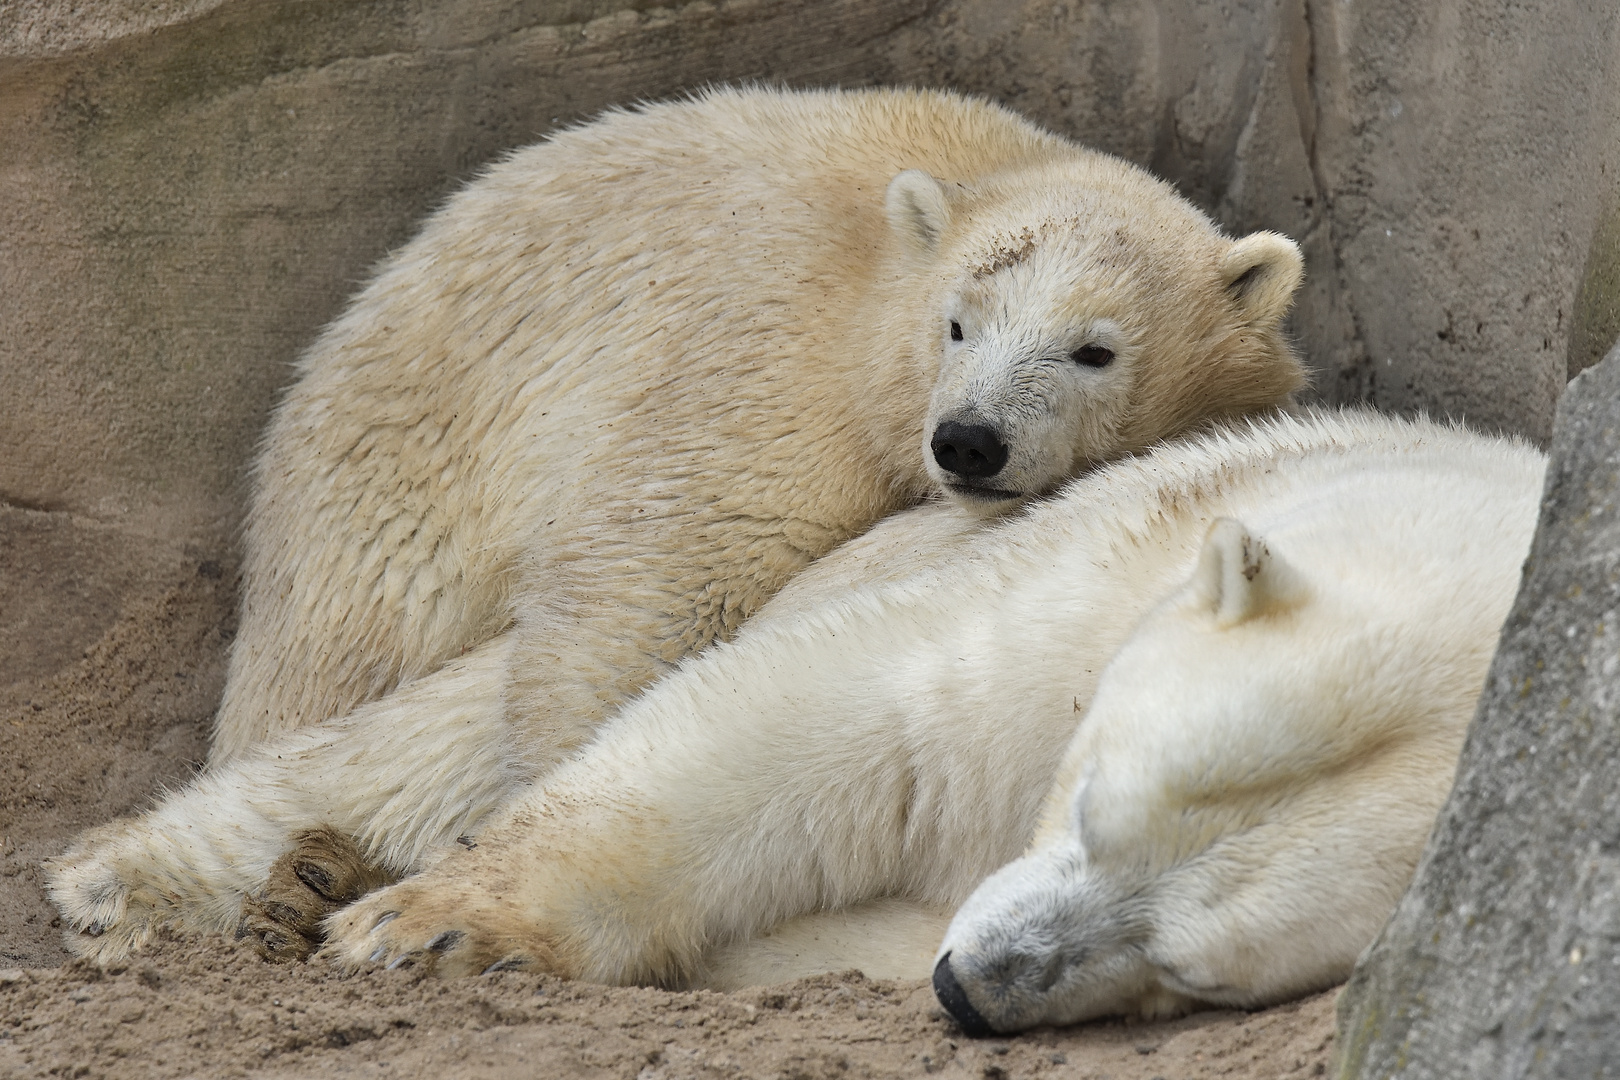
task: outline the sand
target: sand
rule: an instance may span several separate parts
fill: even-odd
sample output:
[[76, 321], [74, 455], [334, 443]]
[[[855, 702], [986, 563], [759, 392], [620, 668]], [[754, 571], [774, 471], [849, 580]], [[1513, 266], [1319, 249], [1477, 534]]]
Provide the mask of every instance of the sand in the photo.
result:
[[924, 1075], [1189, 1080], [1200, 1077], [1289, 1078], [1325, 1075], [1333, 1031], [1333, 992], [1268, 1011], [1204, 1013], [1163, 1024], [1103, 1023], [992, 1040], [969, 1040], [942, 1014], [924, 983], [872, 982], [852, 972], [728, 995], [598, 987], [512, 972], [446, 981], [402, 971], [345, 976], [320, 962], [275, 967], [224, 939], [166, 940], [117, 971], [67, 961], [57, 921], [41, 890], [39, 860], [60, 850], [77, 830], [141, 808], [165, 786], [185, 781], [205, 754], [210, 715], [222, 687], [224, 650], [231, 636], [237, 570], [219, 548], [130, 539], [64, 515], [0, 506], [0, 732], [0, 1077], [174, 1077], [616, 1077], [662, 1080], [707, 1077], [849, 1078]]
[[1331, 1039], [1332, 993], [1261, 1013], [1205, 1013], [1164, 1024], [1106, 1023], [985, 1040], [968, 1039], [943, 1015], [922, 983], [870, 981], [854, 972], [732, 994], [609, 988], [511, 972], [447, 981], [404, 971], [345, 976], [321, 962], [271, 966], [223, 939], [165, 942], [127, 967], [105, 972], [79, 961], [56, 969], [0, 971], [0, 1075], [144, 1078], [357, 1076], [706, 1078], [713, 1077], [854, 1078], [943, 1074], [975, 1077], [1246, 1078], [1322, 1076]]

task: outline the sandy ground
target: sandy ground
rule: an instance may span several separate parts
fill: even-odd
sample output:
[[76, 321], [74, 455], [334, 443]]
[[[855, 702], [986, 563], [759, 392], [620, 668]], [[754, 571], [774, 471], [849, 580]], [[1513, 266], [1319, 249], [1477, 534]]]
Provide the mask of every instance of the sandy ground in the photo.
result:
[[992, 1040], [969, 1040], [941, 1013], [923, 983], [872, 982], [852, 973], [728, 995], [602, 988], [510, 972], [447, 982], [402, 971], [344, 977], [320, 963], [273, 967], [225, 940], [166, 941], [117, 972], [66, 962], [56, 919], [41, 890], [39, 864], [80, 829], [145, 806], [155, 792], [186, 779], [202, 758], [231, 630], [236, 572], [227, 555], [186, 545], [143, 544], [65, 515], [0, 508], [0, 1077], [316, 1077], [339, 1076], [708, 1078], [715, 1077], [849, 1078], [923, 1075], [1188, 1080], [1199, 1077], [1288, 1078], [1324, 1075], [1331, 1048], [1334, 994], [1259, 1013], [1208, 1013], [1162, 1024], [1098, 1024]]
[[726, 995], [599, 987], [510, 972], [452, 982], [399, 971], [344, 977], [320, 963], [270, 967], [245, 950], [218, 941], [170, 941], [116, 974], [78, 963], [50, 970], [0, 972], [0, 1076], [145, 1077], [619, 1077], [652, 1080], [719, 1077], [846, 1078], [943, 1074], [976, 1077], [1088, 1077], [1139, 1080], [1205, 1077], [1304, 1078], [1323, 1074], [1331, 1031], [1332, 993], [1259, 1014], [1209, 1013], [1162, 1024], [1101, 1024], [987, 1040], [968, 1040], [941, 1014], [922, 983], [872, 982], [852, 972]]

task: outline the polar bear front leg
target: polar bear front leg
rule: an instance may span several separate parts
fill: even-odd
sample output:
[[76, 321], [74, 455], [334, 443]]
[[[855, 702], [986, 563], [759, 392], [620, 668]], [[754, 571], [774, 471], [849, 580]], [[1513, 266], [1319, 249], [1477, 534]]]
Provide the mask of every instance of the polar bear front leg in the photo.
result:
[[894, 666], [872, 658], [905, 635], [898, 625], [882, 647], [858, 632], [793, 636], [792, 628], [766, 628], [673, 673], [608, 724], [597, 741], [503, 811], [479, 836], [476, 850], [454, 852], [430, 870], [372, 894], [334, 916], [328, 925], [330, 953], [348, 966], [420, 964], [452, 976], [515, 966], [606, 983], [681, 984], [701, 975], [706, 947], [744, 938], [805, 912], [838, 907], [905, 889], [906, 850], [930, 846], [918, 832], [950, 817], [938, 804], [949, 792], [907, 746], [902, 721], [872, 703], [892, 696], [867, 684]]
[[[329, 912], [323, 905], [421, 867], [432, 853], [472, 829], [519, 785], [524, 771], [508, 740], [501, 695], [509, 643], [502, 637], [346, 717], [283, 735], [203, 775], [140, 817], [113, 822], [83, 833], [65, 853], [47, 862], [48, 895], [63, 914], [69, 951], [105, 962], [117, 961], [146, 943], [160, 926], [195, 932], [230, 932], [242, 921], [244, 898], [260, 897], [274, 907], [248, 910], [250, 929], [285, 933], [294, 955], [304, 950], [290, 937]], [[279, 868], [295, 873], [278, 893], [262, 895]], [[365, 856], [358, 871], [345, 843]], [[324, 862], [310, 850], [312, 844], [334, 856]]]
[[[679, 985], [693, 968], [711, 931], [703, 908], [706, 897], [692, 878], [709, 876], [683, 854], [673, 854], [680, 841], [656, 826], [662, 810], [615, 797], [581, 799], [555, 790], [515, 805], [478, 838], [476, 850], [452, 853], [438, 866], [374, 893], [330, 918], [327, 928], [329, 954], [348, 967], [424, 965], [445, 976], [473, 975], [495, 970], [524, 969], [612, 984], [651, 983]], [[636, 823], [651, 825], [660, 835], [637, 835]], [[731, 900], [749, 890], [731, 884]]]

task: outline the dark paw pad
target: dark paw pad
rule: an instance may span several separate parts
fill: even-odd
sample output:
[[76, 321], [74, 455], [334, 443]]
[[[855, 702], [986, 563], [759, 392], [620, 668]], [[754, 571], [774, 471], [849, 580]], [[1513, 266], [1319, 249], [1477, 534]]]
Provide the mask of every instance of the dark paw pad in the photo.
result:
[[297, 834], [294, 848], [276, 861], [261, 893], [244, 899], [238, 938], [249, 938], [263, 959], [282, 962], [306, 959], [323, 941], [322, 923], [327, 916], [388, 882], [388, 875], [368, 863], [352, 839], [327, 828]]

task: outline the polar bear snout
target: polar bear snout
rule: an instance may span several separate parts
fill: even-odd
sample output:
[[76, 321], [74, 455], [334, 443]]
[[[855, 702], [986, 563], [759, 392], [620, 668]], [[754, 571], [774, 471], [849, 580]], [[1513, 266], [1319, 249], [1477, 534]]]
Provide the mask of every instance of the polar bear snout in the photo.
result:
[[[979, 1037], [998, 1031], [1009, 1032], [1024, 1029], [1046, 1019], [1050, 999], [1073, 972], [1077, 961], [1051, 942], [980, 942], [972, 955], [962, 955], [958, 961], [963, 973], [959, 980], [951, 951], [946, 951], [935, 965], [932, 984], [937, 999], [968, 1036]], [[994, 1019], [988, 1019], [972, 1001], [976, 995]]]
[[930, 450], [936, 463], [947, 473], [968, 481], [984, 480], [995, 476], [1004, 468], [1009, 456], [1008, 446], [997, 429], [977, 418], [969, 416], [962, 419], [947, 419], [937, 426], [930, 441]]
[[1009, 1034], [1041, 1024], [1069, 1024], [1113, 1013], [1158, 1012], [1162, 991], [1148, 957], [1153, 921], [1151, 900], [1140, 888], [1096, 874], [1079, 848], [1064, 846], [1037, 850], [1004, 866], [984, 881], [957, 911], [938, 949], [934, 978], [935, 995], [970, 1035], [974, 1016], [988, 1030]]
[[974, 325], [966, 342], [949, 350], [930, 397], [921, 450], [930, 479], [972, 513], [1000, 514], [1026, 499], [1048, 495], [1087, 465], [1113, 457], [1123, 441], [1118, 434], [1129, 404], [1136, 358], [1115, 334], [1118, 358], [1101, 370], [1071, 360], [1056, 346], [1042, 343], [1053, 334], [1043, 318], [1041, 325], [1004, 327], [993, 331]]
[[993, 1029], [972, 1004], [956, 978], [950, 966], [951, 953], [947, 952], [938, 960], [933, 973], [932, 984], [936, 997], [944, 1009], [970, 1037], [981, 1037], [992, 1033]]

